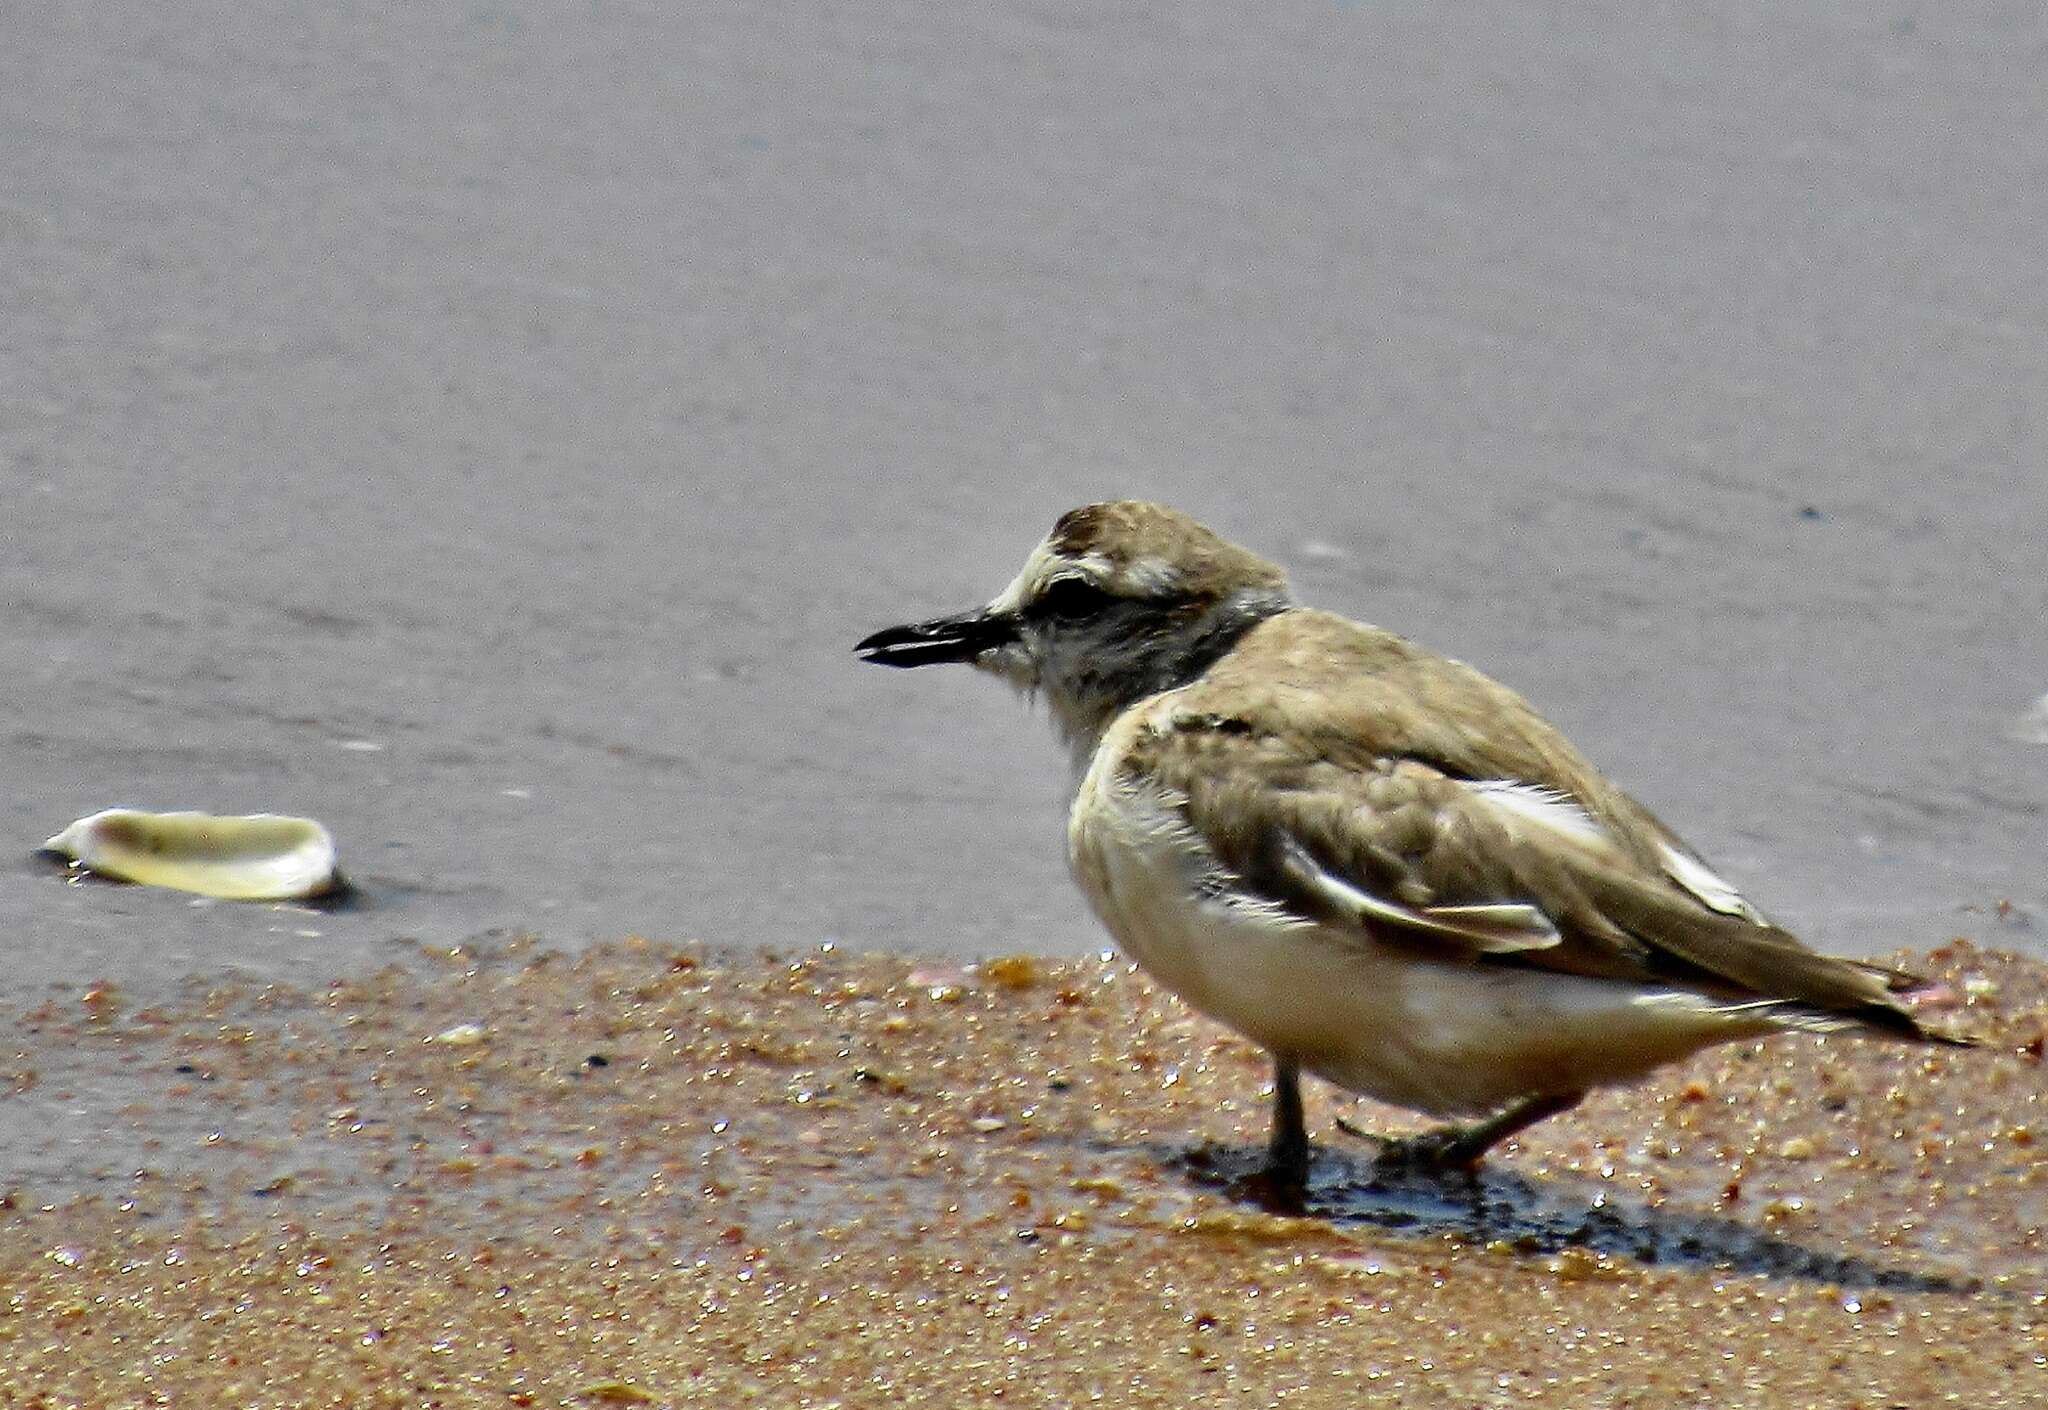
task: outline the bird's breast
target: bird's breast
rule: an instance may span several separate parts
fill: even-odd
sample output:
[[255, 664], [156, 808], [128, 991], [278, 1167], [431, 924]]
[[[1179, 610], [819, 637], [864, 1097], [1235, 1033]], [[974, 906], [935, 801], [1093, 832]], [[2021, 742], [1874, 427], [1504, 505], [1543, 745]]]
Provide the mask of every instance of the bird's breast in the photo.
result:
[[1184, 821], [1172, 795], [1122, 773], [1099, 755], [1078, 791], [1069, 819], [1069, 861], [1083, 894], [1124, 951], [1156, 981], [1198, 1009], [1278, 1051], [1298, 1051], [1302, 1042], [1299, 964], [1336, 960], [1308, 936], [1314, 927], [1276, 903], [1246, 893]]

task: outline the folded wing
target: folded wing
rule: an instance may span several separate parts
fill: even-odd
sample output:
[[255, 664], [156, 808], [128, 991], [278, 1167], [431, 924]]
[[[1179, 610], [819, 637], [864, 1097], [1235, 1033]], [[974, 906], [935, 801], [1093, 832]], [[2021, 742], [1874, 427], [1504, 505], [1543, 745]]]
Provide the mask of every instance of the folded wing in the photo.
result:
[[1241, 710], [1227, 715], [1162, 706], [1147, 740], [1126, 761], [1164, 796], [1175, 800], [1188, 828], [1245, 889], [1302, 917], [1356, 932], [1362, 943], [1409, 945], [1452, 962], [1521, 966], [1638, 983], [1680, 983], [1739, 1003], [1762, 1001], [1910, 1036], [1935, 1039], [1891, 995], [1911, 979], [1875, 966], [1819, 955], [1763, 917], [1643, 809], [1609, 790], [1597, 815], [1552, 779], [1460, 777], [1472, 760], [1435, 760], [1414, 751], [1337, 759], [1298, 723]]

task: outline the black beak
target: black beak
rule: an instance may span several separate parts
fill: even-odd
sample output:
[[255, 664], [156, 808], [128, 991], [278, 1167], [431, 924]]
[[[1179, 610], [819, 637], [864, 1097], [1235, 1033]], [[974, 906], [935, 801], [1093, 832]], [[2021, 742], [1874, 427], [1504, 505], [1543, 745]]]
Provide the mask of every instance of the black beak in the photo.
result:
[[1014, 619], [980, 609], [924, 622], [889, 628], [874, 633], [857, 644], [855, 650], [863, 661], [900, 668], [968, 661], [993, 648], [1012, 642], [1017, 638]]

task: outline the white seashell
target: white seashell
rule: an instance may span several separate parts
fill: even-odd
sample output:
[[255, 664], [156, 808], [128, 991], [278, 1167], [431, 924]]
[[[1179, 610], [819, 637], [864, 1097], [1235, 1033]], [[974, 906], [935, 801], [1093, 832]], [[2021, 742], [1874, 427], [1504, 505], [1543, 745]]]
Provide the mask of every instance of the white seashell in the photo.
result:
[[43, 846], [97, 875], [123, 881], [165, 887], [223, 899], [274, 900], [327, 896], [347, 889], [336, 868], [334, 845], [326, 829], [311, 819], [271, 814], [219, 816], [194, 811], [154, 813], [128, 809], [108, 809], [76, 821]]

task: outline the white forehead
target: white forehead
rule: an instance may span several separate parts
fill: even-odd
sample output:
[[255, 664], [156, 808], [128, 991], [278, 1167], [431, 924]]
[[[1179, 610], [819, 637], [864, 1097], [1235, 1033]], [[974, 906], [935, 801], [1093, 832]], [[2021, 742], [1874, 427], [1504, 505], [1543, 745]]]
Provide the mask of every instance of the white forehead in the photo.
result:
[[1078, 573], [1096, 583], [1132, 595], [1164, 594], [1179, 582], [1182, 575], [1175, 565], [1164, 557], [1147, 555], [1119, 565], [1100, 553], [1072, 556], [1056, 552], [1048, 541], [1039, 543], [1016, 578], [988, 604], [992, 612], [1014, 612], [1038, 595], [1053, 578]]

